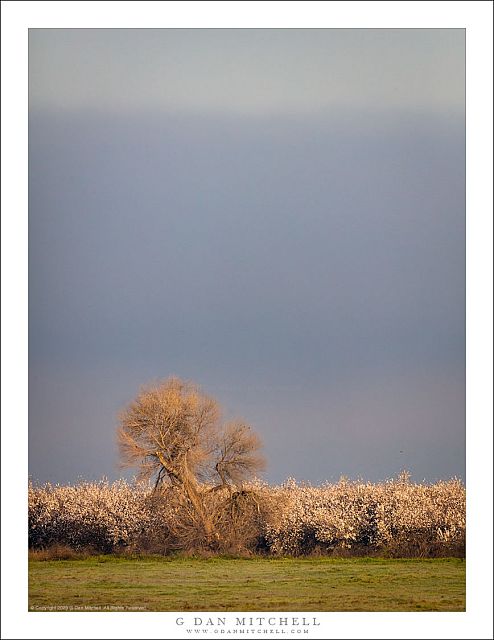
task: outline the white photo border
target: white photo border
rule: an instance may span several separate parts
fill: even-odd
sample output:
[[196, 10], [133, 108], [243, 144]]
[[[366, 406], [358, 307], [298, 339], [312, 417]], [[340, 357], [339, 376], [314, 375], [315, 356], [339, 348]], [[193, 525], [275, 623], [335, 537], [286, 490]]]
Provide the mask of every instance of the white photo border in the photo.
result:
[[188, 637], [175, 620], [181, 613], [27, 613], [27, 533], [26, 529], [28, 388], [27, 216], [28, 28], [375, 28], [466, 28], [467, 58], [467, 480], [468, 526], [467, 565], [467, 611], [463, 613], [314, 613], [322, 623], [307, 638], [492, 638], [492, 395], [492, 2], [473, 1], [413, 2], [133, 2], [2, 2], [2, 393], [2, 446], [3, 638], [151, 638]]

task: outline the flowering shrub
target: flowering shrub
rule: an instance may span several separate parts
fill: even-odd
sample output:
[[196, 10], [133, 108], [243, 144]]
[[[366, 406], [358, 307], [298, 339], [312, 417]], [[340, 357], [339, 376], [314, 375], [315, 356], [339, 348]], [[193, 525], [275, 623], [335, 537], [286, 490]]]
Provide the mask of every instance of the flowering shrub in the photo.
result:
[[[204, 487], [205, 507], [214, 519], [218, 538], [217, 551], [249, 549], [284, 555], [298, 555], [310, 553], [317, 549], [329, 552], [340, 549], [390, 550], [416, 546], [420, 543], [430, 549], [440, 544], [443, 554], [463, 543], [465, 534], [465, 487], [456, 479], [429, 485], [411, 483], [405, 474], [398, 479], [376, 484], [342, 480], [338, 483], [319, 486], [299, 485], [292, 479], [279, 486], [270, 486], [259, 481], [251, 483], [232, 496], [221, 492], [210, 492]], [[118, 482], [83, 483], [75, 486], [29, 485], [29, 545], [34, 548], [45, 548], [59, 543], [78, 549], [90, 547], [98, 551], [109, 552], [125, 548], [166, 553], [173, 549], [196, 549], [201, 547], [202, 534], [183, 496], [170, 487], [155, 495], [147, 486]]]
[[94, 483], [83, 483], [76, 486], [53, 486], [49, 484], [39, 487], [29, 486], [29, 542], [31, 547], [41, 547], [56, 543], [66, 544], [76, 549], [89, 546], [102, 551], [110, 551], [118, 547], [127, 545], [136, 539], [150, 524], [152, 515], [146, 505], [146, 493], [133, 488], [123, 481], [110, 484], [106, 482]]
[[277, 522], [266, 523], [266, 536], [272, 552], [279, 554], [299, 555], [312, 551], [315, 546], [328, 549], [362, 546], [377, 548], [391, 548], [396, 545], [413, 545], [420, 541], [429, 544], [441, 543], [460, 544], [464, 541], [465, 529], [465, 490], [461, 482], [455, 479], [430, 485], [410, 483], [405, 475], [396, 480], [378, 484], [342, 481], [336, 484], [326, 484], [320, 487], [298, 486], [292, 483], [276, 490], [285, 496], [285, 505]]

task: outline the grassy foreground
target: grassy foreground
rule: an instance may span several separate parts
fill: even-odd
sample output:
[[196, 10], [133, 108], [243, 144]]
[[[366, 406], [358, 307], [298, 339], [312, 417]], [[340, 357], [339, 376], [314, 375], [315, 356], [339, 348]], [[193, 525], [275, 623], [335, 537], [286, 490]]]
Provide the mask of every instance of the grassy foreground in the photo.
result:
[[465, 563], [460, 559], [390, 559], [364, 558], [342, 559], [320, 558], [298, 559], [228, 559], [222, 558], [200, 559], [150, 557], [138, 559], [101, 556], [78, 560], [29, 561], [29, 610], [34, 611], [114, 611], [118, 610], [149, 611], [465, 611]]

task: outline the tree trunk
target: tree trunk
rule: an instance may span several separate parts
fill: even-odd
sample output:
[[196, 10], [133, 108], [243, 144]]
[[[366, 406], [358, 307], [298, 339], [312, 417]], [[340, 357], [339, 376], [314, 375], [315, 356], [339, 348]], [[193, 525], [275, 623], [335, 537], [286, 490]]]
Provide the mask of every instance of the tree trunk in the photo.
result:
[[191, 504], [206, 535], [208, 546], [214, 542], [216, 537], [212, 520], [207, 513], [204, 504], [204, 500], [196, 479], [188, 466], [186, 457], [178, 468], [171, 468], [158, 450], [157, 455], [165, 471], [173, 482], [182, 488], [185, 495]]
[[211, 544], [215, 539], [213, 523], [205, 508], [203, 496], [196, 480], [185, 463], [184, 468], [184, 472], [182, 480], [182, 485], [186, 495], [193, 507], [206, 534], [207, 543]]

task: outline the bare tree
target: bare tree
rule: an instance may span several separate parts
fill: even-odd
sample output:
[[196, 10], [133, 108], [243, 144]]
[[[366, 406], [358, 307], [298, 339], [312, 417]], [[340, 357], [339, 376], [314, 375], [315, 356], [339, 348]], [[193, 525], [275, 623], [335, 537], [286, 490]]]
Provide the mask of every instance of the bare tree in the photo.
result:
[[172, 377], [162, 382], [143, 388], [135, 400], [121, 413], [118, 437], [122, 465], [139, 468], [139, 478], [154, 481], [155, 490], [166, 482], [176, 488], [191, 519], [203, 529], [207, 539], [215, 538], [214, 515], [207, 512], [205, 493], [223, 488], [239, 487], [244, 480], [264, 466], [264, 460], [260, 453], [261, 444], [257, 435], [243, 422], [222, 423], [220, 408], [216, 400], [202, 393], [197, 385]]
[[221, 481], [221, 486], [240, 485], [245, 479], [264, 466], [264, 459], [260, 453], [261, 443], [259, 438], [245, 422], [235, 421], [226, 424], [217, 441], [215, 455], [216, 459], [215, 469]]

